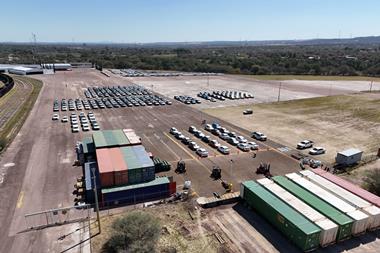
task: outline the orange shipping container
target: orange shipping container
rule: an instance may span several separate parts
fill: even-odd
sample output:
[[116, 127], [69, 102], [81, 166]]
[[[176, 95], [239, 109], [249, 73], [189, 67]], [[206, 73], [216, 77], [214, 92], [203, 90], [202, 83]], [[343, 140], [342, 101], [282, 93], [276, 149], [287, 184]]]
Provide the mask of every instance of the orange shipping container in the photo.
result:
[[120, 186], [118, 185], [123, 185], [128, 184], [128, 176], [127, 165], [125, 161], [122, 153], [120, 149], [121, 148], [112, 148], [108, 150], [110, 151], [109, 152], [112, 163], [113, 168], [115, 173], [114, 174], [115, 180], [114, 178], [115, 185]]
[[114, 185], [114, 170], [112, 165], [112, 161], [109, 154], [109, 150], [107, 149], [98, 149], [97, 148], [96, 153], [98, 164], [100, 178], [100, 182], [102, 187], [109, 187]]

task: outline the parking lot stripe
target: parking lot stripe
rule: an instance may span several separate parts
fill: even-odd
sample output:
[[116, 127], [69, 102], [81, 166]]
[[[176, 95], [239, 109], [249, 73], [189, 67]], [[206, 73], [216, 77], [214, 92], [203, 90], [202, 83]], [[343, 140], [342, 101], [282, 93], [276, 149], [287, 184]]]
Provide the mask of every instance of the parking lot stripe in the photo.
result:
[[23, 204], [24, 193], [22, 190], [19, 195], [19, 196], [16, 206], [17, 208], [21, 208]]
[[173, 153], [177, 160], [181, 159], [180, 158], [166, 143], [157, 135], [155, 133], [156, 138], [170, 151]]

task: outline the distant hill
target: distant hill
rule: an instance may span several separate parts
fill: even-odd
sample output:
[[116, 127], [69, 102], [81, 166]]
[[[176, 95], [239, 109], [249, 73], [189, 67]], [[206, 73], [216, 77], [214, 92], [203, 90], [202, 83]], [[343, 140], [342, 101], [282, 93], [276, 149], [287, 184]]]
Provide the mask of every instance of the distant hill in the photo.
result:
[[[53, 43], [45, 42], [39, 42], [38, 45], [53, 45], [76, 46], [82, 47], [85, 46], [105, 46], [105, 45], [113, 47], [130, 47], [134, 48], [145, 47], [166, 47], [170, 48], [175, 47], [228, 47], [251, 46], [262, 46], [281, 45], [285, 46], [298, 45], [364, 45], [380, 45], [380, 36], [367, 36], [365, 37], [345, 38], [339, 39], [335, 38], [331, 39], [320, 39], [298, 40], [273, 40], [251, 41], [211, 41], [189, 42], [166, 42], [144, 43], [123, 43], [101, 42], [96, 43], [86, 42], [71, 43], [69, 42], [57, 42]], [[31, 43], [4, 42], [0, 44], [23, 45], [31, 45]]]

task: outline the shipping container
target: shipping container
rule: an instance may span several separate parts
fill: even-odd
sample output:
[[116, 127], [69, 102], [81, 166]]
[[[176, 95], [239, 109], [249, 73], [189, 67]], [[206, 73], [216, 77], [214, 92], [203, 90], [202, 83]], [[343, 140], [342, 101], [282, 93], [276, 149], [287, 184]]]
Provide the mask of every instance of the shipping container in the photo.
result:
[[369, 216], [369, 221], [368, 225], [369, 225], [368, 229], [372, 230], [377, 229], [380, 225], [380, 209], [365, 200], [350, 192], [328, 180], [316, 174], [309, 170], [305, 170], [300, 172], [303, 176], [308, 178], [313, 182], [350, 204], [356, 208], [362, 211]]
[[114, 185], [114, 168], [113, 168], [111, 159], [109, 155], [109, 150], [107, 149], [97, 149], [96, 152], [97, 159], [101, 185], [103, 187], [110, 187]]
[[[85, 185], [86, 203], [90, 203], [90, 204], [95, 202], [95, 187], [98, 192], [99, 195], [100, 193], [100, 181], [99, 174], [96, 162], [88, 162], [84, 164], [84, 170], [83, 172]], [[95, 186], [96, 183], [96, 188]]]
[[127, 164], [125, 163], [123, 155], [120, 149], [121, 148], [110, 148], [112, 149], [108, 149], [114, 171], [114, 178], [115, 186], [125, 185], [128, 184], [128, 177]]
[[318, 248], [321, 229], [307, 219], [274, 195], [254, 181], [246, 181], [241, 184], [241, 197], [254, 209], [287, 237], [291, 241], [301, 249], [304, 251], [310, 251]]
[[137, 146], [132, 146], [124, 147], [120, 148], [124, 158], [127, 164], [128, 170], [128, 178], [129, 184], [136, 184], [153, 180], [155, 179], [155, 169], [154, 164], [152, 160], [149, 156], [145, 149], [141, 144]]
[[169, 187], [169, 191], [170, 195], [177, 193], [176, 192], [176, 182], [174, 181], [175, 182], [170, 182]]
[[312, 193], [335, 207], [349, 216], [354, 220], [352, 227], [352, 235], [359, 235], [365, 232], [368, 226], [369, 218], [366, 214], [359, 210], [332, 194], [307, 179], [296, 173], [291, 173], [286, 175], [289, 179], [306, 189]]
[[101, 148], [106, 148], [117, 147], [126, 146], [130, 144], [123, 131], [121, 130], [104, 130], [102, 131], [98, 131], [93, 133], [93, 141], [96, 148], [96, 149]]
[[141, 138], [137, 135], [133, 129], [123, 129], [123, 131], [124, 133], [131, 145], [136, 145], [141, 144]]
[[108, 207], [118, 205], [132, 204], [165, 198], [170, 196], [169, 188], [170, 180], [166, 177], [159, 177], [154, 180], [146, 183], [124, 186], [120, 187], [104, 188], [101, 190], [102, 200], [102, 207]]
[[367, 191], [364, 189], [348, 181], [341, 178], [321, 169], [316, 169], [312, 171], [334, 183], [351, 192], [378, 207], [380, 207], [380, 197]]
[[320, 246], [324, 247], [329, 245], [335, 243], [338, 231], [338, 225], [337, 225], [329, 219], [305, 203], [287, 191], [283, 188], [276, 184], [271, 180], [267, 178], [261, 179], [256, 181], [263, 186], [268, 190], [279, 198], [294, 209], [303, 215], [309, 220], [315, 224], [321, 229], [320, 240]]
[[281, 176], [276, 176], [271, 178], [275, 183], [279, 185], [295, 196], [321, 213], [330, 219], [334, 222], [339, 226], [337, 237], [337, 241], [341, 241], [347, 239], [351, 237], [351, 232], [352, 228], [353, 220], [342, 212], [337, 209], [308, 191], [296, 184], [285, 177]]

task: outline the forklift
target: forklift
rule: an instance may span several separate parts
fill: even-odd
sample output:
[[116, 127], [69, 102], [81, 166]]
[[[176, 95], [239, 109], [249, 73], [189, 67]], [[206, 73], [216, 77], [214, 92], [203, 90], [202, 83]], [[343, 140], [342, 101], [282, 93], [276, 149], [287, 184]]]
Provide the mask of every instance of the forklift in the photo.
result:
[[213, 166], [212, 172], [211, 174], [211, 178], [213, 178], [215, 180], [221, 179], [222, 175], [221, 174], [221, 169], [217, 166]]
[[179, 160], [181, 161], [178, 161], [176, 170], [175, 171], [175, 172], [180, 174], [185, 173], [186, 173], [186, 166], [184, 161], [183, 160]]

